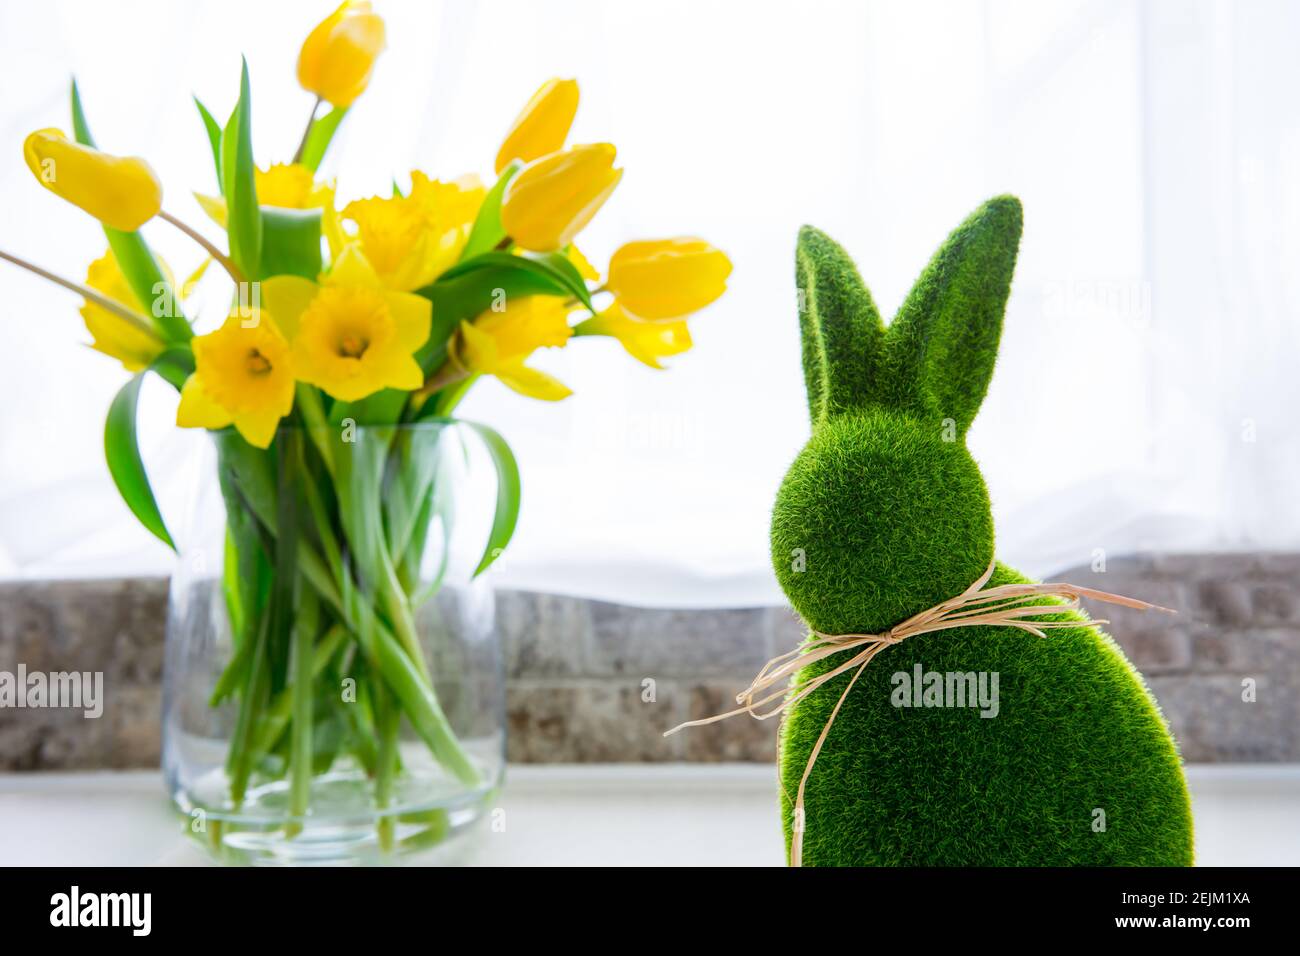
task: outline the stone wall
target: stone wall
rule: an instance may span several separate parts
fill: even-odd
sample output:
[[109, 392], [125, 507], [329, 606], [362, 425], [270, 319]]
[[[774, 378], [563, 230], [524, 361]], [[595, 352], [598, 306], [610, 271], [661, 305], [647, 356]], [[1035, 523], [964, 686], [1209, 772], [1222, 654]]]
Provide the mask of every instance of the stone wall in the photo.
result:
[[[741, 719], [664, 738], [661, 732], [679, 722], [724, 710], [767, 659], [796, 645], [803, 630], [788, 610], [777, 608], [701, 611], [653, 610], [525, 592], [502, 592], [496, 609], [508, 684], [509, 757], [516, 762], [765, 761], [773, 759], [776, 723]], [[1104, 574], [1083, 567], [1052, 576], [1176, 608], [1177, 617], [1098, 606], [1091, 613], [1112, 619], [1111, 631], [1147, 678], [1190, 762], [1298, 761], [1300, 755], [1300, 554], [1141, 555], [1110, 562]], [[0, 583], [0, 671], [92, 671], [105, 672], [105, 710], [100, 720], [84, 720], [79, 711], [0, 709], [0, 770], [148, 767], [157, 765], [165, 581], [146, 579]], [[1255, 700], [1243, 700], [1243, 681], [1253, 682]]]

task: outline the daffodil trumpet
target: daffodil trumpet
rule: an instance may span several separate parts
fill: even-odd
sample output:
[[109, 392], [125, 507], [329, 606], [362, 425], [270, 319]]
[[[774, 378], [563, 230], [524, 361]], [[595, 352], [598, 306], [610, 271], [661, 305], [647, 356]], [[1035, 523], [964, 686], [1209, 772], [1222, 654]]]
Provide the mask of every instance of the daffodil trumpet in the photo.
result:
[[[552, 372], [553, 357], [576, 339], [614, 338], [633, 358], [655, 369], [691, 347], [688, 321], [722, 294], [731, 266], [724, 253], [696, 238], [647, 239], [623, 245], [602, 272], [574, 244], [622, 180], [612, 144], [569, 145], [579, 101], [577, 80], [550, 79], [527, 101], [491, 160], [496, 182], [489, 187], [474, 174], [437, 179], [421, 170], [396, 170], [390, 194], [339, 201], [340, 183], [317, 179], [317, 166], [340, 120], [367, 88], [386, 39], [383, 21], [365, 0], [346, 0], [307, 35], [297, 62], [298, 81], [314, 101], [293, 161], [255, 165], [248, 70], [241, 73], [237, 105], [224, 125], [199, 104], [220, 188], [193, 193], [227, 241], [215, 242], [162, 207], [162, 182], [144, 159], [97, 150], [74, 86], [72, 139], [53, 126], [35, 130], [23, 143], [24, 158], [39, 186], [102, 222], [108, 245], [77, 283], [4, 251], [0, 257], [79, 295], [91, 346], [132, 375], [112, 402], [105, 427], [105, 460], [124, 501], [146, 529], [173, 547], [136, 444], [136, 408], [143, 376], [156, 372], [177, 387], [176, 425], [210, 432], [216, 447], [226, 540], [215, 607], [230, 635], [224, 669], [205, 690], [229, 741], [223, 765], [200, 800], [214, 823], [207, 836], [215, 853], [229, 849], [259, 793], [277, 793], [283, 839], [310, 841], [316, 783], [326, 773], [345, 775], [367, 793], [381, 851], [443, 838], [445, 819], [411, 835], [399, 806], [403, 775], [425, 760], [451, 785], [476, 793], [491, 783], [441, 707], [418, 623], [420, 606], [438, 591], [449, 551], [446, 477], [455, 465], [443, 428], [480, 437], [499, 476], [498, 498], [475, 573], [486, 571], [511, 541], [520, 506], [517, 464], [504, 437], [486, 426], [452, 417], [475, 388], [500, 388], [536, 401], [568, 401], [573, 389]], [[197, 242], [207, 262], [217, 261], [237, 284], [228, 308], [186, 319], [169, 265], [154, 253], [140, 228], [157, 217]], [[355, 680], [356, 702], [337, 708], [339, 680]]]

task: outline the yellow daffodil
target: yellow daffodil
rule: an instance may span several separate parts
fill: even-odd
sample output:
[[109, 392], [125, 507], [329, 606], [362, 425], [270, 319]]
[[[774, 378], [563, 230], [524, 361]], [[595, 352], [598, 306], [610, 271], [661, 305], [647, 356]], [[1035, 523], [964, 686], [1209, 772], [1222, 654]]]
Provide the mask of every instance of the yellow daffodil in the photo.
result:
[[218, 330], [192, 340], [196, 370], [187, 380], [182, 390], [176, 423], [182, 427], [223, 428], [232, 424], [249, 444], [263, 449], [271, 443], [281, 418], [290, 413], [294, 398], [294, 373], [289, 344], [267, 312], [246, 311], [231, 314]]
[[478, 176], [470, 174], [449, 182], [443, 182], [429, 179], [424, 173], [417, 170], [411, 173], [412, 183], [409, 198], [419, 209], [436, 231], [467, 228], [472, 225], [486, 195], [486, 190]]
[[412, 291], [427, 285], [459, 259], [486, 192], [478, 177], [470, 176], [451, 182], [439, 182], [415, 170], [412, 174], [412, 188], [408, 196], [374, 197], [349, 203], [343, 210], [343, 218], [356, 226], [355, 238], [367, 260], [388, 287], [398, 291]]
[[146, 161], [137, 157], [115, 157], [69, 140], [59, 129], [37, 130], [28, 136], [24, 144], [24, 157], [31, 172], [43, 186], [113, 228], [128, 232], [136, 230], [161, 210], [162, 187], [155, 173]]
[[[164, 350], [164, 342], [156, 335], [99, 305], [87, 300], [83, 304], [80, 311], [86, 326], [92, 337], [91, 348], [118, 360], [129, 372], [138, 372], [149, 366]], [[90, 264], [85, 282], [88, 287], [123, 305], [136, 310], [140, 307], [111, 250], [107, 250], [104, 255]], [[165, 264], [160, 264], [170, 286], [171, 275]]]
[[333, 188], [315, 181], [312, 171], [303, 164], [274, 164], [264, 170], [257, 168], [254, 172], [255, 187], [259, 205], [293, 209], [318, 208], [333, 199]]
[[700, 239], [690, 237], [627, 243], [611, 257], [607, 288], [613, 292], [625, 311], [641, 319], [657, 320], [681, 317], [705, 307], [723, 294], [732, 266], [726, 254]]
[[293, 366], [299, 380], [318, 386], [336, 399], [353, 402], [385, 388], [415, 390], [425, 383], [422, 370], [413, 356], [429, 337], [431, 325], [431, 305], [427, 298], [389, 290], [354, 243], [343, 250], [330, 272], [320, 284], [295, 276], [276, 276], [261, 282], [262, 301], [292, 344]]
[[385, 46], [385, 27], [382, 18], [373, 12], [369, 0], [346, 0], [333, 13], [314, 28], [302, 46], [297, 66], [298, 78], [303, 88], [336, 107], [347, 108], [367, 87], [375, 62]]
[[594, 144], [575, 147], [543, 157], [527, 166], [512, 179], [506, 191], [501, 212], [502, 224], [507, 234], [521, 247], [535, 251], [555, 251], [569, 244], [576, 235], [592, 218], [616, 187], [623, 171], [613, 167], [616, 151], [611, 144]]
[[526, 163], [561, 149], [571, 126], [579, 103], [579, 89], [576, 80], [551, 79], [539, 88], [515, 120], [497, 155], [495, 169], [498, 174], [516, 158]]
[[[310, 169], [300, 164], [274, 164], [265, 170], [256, 167], [254, 171], [255, 187], [259, 205], [289, 209], [322, 209], [322, 231], [329, 242], [332, 254], [338, 254], [344, 243], [339, 216], [335, 208], [335, 190], [332, 183], [316, 181]], [[202, 209], [213, 221], [224, 229], [228, 220], [225, 198], [197, 193], [193, 194]]]
[[692, 343], [687, 322], [681, 319], [662, 321], [645, 321], [629, 315], [616, 301], [611, 307], [578, 325], [574, 330], [575, 335], [604, 335], [616, 338], [630, 355], [649, 366], [658, 369], [664, 368], [658, 360], [663, 357], [679, 354], [688, 350]]
[[494, 375], [511, 389], [526, 396], [548, 401], [557, 401], [572, 394], [571, 390], [548, 374], [526, 366], [525, 361], [540, 347], [563, 347], [573, 334], [568, 322], [569, 308], [561, 298], [548, 296], [529, 296], [509, 300], [504, 311], [484, 311], [472, 322], [462, 322], [456, 339], [452, 344], [452, 360], [468, 372]]

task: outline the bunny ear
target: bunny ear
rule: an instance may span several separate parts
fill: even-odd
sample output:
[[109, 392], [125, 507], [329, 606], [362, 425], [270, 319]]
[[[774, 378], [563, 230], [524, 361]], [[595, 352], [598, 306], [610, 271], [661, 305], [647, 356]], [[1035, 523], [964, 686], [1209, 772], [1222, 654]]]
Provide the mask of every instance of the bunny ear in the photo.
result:
[[887, 346], [895, 404], [954, 420], [963, 434], [977, 413], [991, 379], [1022, 228], [1022, 207], [1014, 196], [999, 196], [984, 203], [951, 234], [917, 281], [890, 327]]
[[802, 357], [811, 415], [814, 425], [838, 411], [863, 402], [874, 379], [883, 343], [883, 324], [873, 301], [848, 254], [825, 234], [807, 225], [800, 229], [796, 252], [796, 277], [799, 293], [799, 312], [802, 340]]

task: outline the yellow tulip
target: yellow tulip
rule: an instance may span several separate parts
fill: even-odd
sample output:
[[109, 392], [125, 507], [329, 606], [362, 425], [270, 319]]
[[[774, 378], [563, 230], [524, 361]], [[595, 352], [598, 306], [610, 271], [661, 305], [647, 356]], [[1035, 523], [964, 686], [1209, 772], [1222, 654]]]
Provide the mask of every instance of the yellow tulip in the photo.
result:
[[656, 320], [676, 318], [704, 308], [723, 294], [732, 266], [726, 255], [705, 241], [695, 238], [676, 238], [665, 240], [634, 242], [623, 245], [610, 260], [608, 286], [627, 312], [641, 319]]
[[[87, 299], [79, 310], [92, 337], [92, 348], [118, 360], [129, 372], [137, 372], [147, 368], [164, 350], [165, 346], [161, 338]], [[139, 310], [139, 305], [111, 250], [107, 250], [104, 255], [90, 264], [85, 282], [88, 287], [129, 308]], [[159, 262], [171, 285], [171, 276], [165, 265]]]
[[369, 0], [346, 0], [333, 13], [314, 28], [302, 46], [297, 67], [299, 83], [303, 88], [339, 108], [348, 107], [367, 87], [375, 62], [385, 46], [385, 29], [383, 19], [373, 12]]
[[316, 385], [338, 400], [355, 401], [388, 387], [411, 391], [424, 385], [423, 371], [413, 356], [429, 337], [431, 326], [431, 305], [427, 298], [388, 290], [355, 243], [345, 248], [321, 284], [296, 276], [275, 276], [261, 282], [261, 300], [292, 344], [293, 367], [299, 380]]
[[561, 149], [571, 126], [579, 103], [579, 90], [576, 80], [551, 79], [539, 88], [515, 120], [497, 155], [495, 169], [498, 174], [516, 158], [526, 163]]
[[24, 142], [24, 156], [30, 170], [40, 183], [55, 194], [79, 207], [110, 227], [127, 232], [134, 231], [161, 211], [162, 187], [156, 175], [147, 162], [137, 157], [115, 157], [71, 141], [58, 129], [35, 130]]
[[486, 192], [476, 177], [471, 176], [447, 183], [430, 179], [416, 170], [412, 175], [412, 188], [408, 196], [374, 197], [353, 202], [343, 209], [343, 218], [356, 226], [355, 238], [366, 259], [389, 288], [399, 291], [413, 291], [427, 285], [459, 259]]
[[575, 147], [543, 157], [527, 166], [512, 179], [506, 191], [501, 212], [502, 224], [507, 234], [521, 247], [535, 251], [555, 251], [569, 244], [579, 231], [590, 221], [618, 184], [623, 171], [613, 167], [616, 151], [610, 143]]
[[462, 322], [457, 338], [452, 344], [451, 359], [467, 372], [494, 375], [509, 388], [526, 396], [548, 401], [560, 400], [572, 394], [571, 390], [550, 375], [524, 365], [525, 361], [540, 347], [563, 347], [573, 334], [568, 322], [569, 308], [561, 298], [546, 296], [529, 296], [509, 300], [504, 311], [486, 310], [472, 322]]
[[649, 366], [658, 369], [665, 367], [657, 360], [663, 357], [679, 354], [688, 350], [692, 344], [687, 322], [682, 319], [663, 321], [646, 321], [627, 314], [617, 301], [608, 309], [581, 323], [574, 330], [575, 335], [604, 335], [616, 338], [630, 355]]
[[267, 312], [231, 313], [220, 329], [191, 341], [197, 370], [184, 383], [177, 413], [177, 425], [181, 427], [223, 428], [233, 424], [248, 443], [265, 449], [273, 438], [281, 418], [290, 413], [294, 398], [294, 373], [289, 344]]

